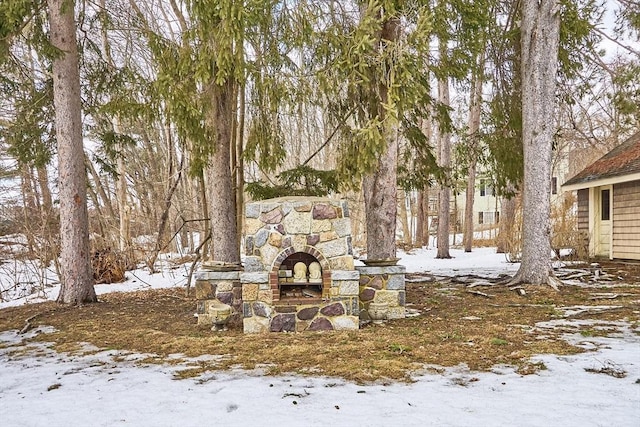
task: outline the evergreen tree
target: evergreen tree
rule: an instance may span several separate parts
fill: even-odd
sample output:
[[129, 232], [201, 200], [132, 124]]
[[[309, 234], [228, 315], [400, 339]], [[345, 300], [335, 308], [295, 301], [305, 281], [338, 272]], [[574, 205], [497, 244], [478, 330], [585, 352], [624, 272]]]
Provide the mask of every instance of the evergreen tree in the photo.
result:
[[[395, 259], [396, 253], [397, 189], [398, 128], [395, 120], [388, 120], [384, 119], [390, 112], [383, 110], [390, 102], [390, 81], [383, 80], [371, 80], [369, 90], [379, 96], [378, 105], [373, 106], [379, 119], [383, 124], [381, 130], [384, 148], [376, 165], [372, 171], [364, 176], [362, 187], [365, 205], [367, 245], [367, 260], [384, 260]], [[401, 28], [399, 15], [393, 16], [398, 10], [381, 8], [376, 11], [381, 21], [376, 43], [379, 51], [398, 49]], [[392, 71], [395, 66], [391, 58], [387, 64]], [[373, 11], [364, 11], [369, 13]]]
[[94, 281], [89, 254], [89, 238], [86, 187], [86, 177], [83, 151], [79, 67], [74, 10], [75, 2], [67, 0], [48, 0], [51, 44], [59, 51], [53, 60], [52, 68], [53, 76], [53, 90], [59, 167], [60, 205], [61, 263], [62, 285], [57, 301], [63, 303], [80, 304], [97, 301], [94, 286]]

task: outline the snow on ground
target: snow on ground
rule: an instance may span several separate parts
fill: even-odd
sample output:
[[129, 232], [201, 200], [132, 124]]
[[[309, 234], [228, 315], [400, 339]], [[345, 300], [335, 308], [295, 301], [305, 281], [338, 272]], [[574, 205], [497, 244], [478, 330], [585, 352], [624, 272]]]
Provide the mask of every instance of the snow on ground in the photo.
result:
[[[497, 366], [492, 373], [472, 372], [462, 366], [418, 377], [411, 385], [396, 383], [361, 386], [338, 379], [289, 376], [263, 377], [259, 371], [211, 373], [195, 379], [174, 380], [172, 374], [185, 366], [135, 366], [138, 356], [114, 351], [106, 351], [87, 356], [73, 356], [55, 353], [44, 346], [31, 346], [36, 355], [14, 356], [10, 352], [23, 350], [22, 339], [13, 332], [0, 333], [0, 417], [3, 426], [166, 426], [227, 425], [322, 426], [326, 425], [381, 426], [636, 426], [640, 415], [640, 362], [638, 358], [638, 337], [625, 328], [619, 339], [595, 338], [589, 340], [600, 350], [573, 356], [539, 356], [533, 361], [544, 363], [547, 369], [533, 375], [521, 376], [508, 366]], [[624, 378], [585, 371], [601, 369], [606, 363], [627, 374]], [[115, 362], [113, 356], [124, 358]]]
[[[60, 284], [53, 268], [38, 266], [36, 261], [22, 261], [20, 262], [0, 263], [0, 289], [3, 293], [3, 298], [0, 302], [0, 309], [7, 307], [56, 299], [60, 289]], [[165, 267], [160, 267], [158, 273], [152, 274], [146, 269], [142, 268], [125, 272], [126, 279], [123, 283], [104, 284], [94, 285], [97, 296], [112, 292], [126, 292], [142, 290], [185, 286], [191, 263], [169, 267], [167, 262], [161, 262]]]
[[451, 259], [436, 259], [437, 250], [433, 248], [425, 248], [415, 249], [407, 253], [400, 252], [398, 256], [402, 259], [399, 263], [405, 266], [408, 273], [420, 273], [424, 272], [431, 273], [437, 276], [474, 275], [485, 277], [496, 277], [501, 274], [507, 274], [514, 275], [520, 264], [507, 262], [505, 255], [496, 253], [496, 248], [492, 247], [486, 247], [484, 248], [474, 248], [472, 252], [466, 254], [463, 249], [458, 249], [454, 248], [450, 249]]
[[[497, 366], [489, 373], [473, 372], [462, 366], [416, 376], [414, 384], [389, 383], [361, 386], [338, 379], [322, 377], [264, 376], [258, 371], [214, 372], [197, 378], [174, 380], [172, 374], [186, 365], [140, 365], [135, 362], [143, 356], [112, 350], [79, 356], [54, 352], [44, 344], [26, 343], [29, 334], [48, 333], [46, 328], [32, 331], [22, 337], [13, 331], [0, 332], [0, 425], [5, 426], [146, 426], [247, 425], [308, 426], [332, 425], [371, 426], [637, 426], [640, 418], [640, 335], [623, 321], [604, 326], [619, 330], [614, 338], [584, 337], [577, 333], [567, 334], [567, 339], [590, 350], [583, 354], [568, 356], [542, 355], [531, 361], [543, 363], [546, 368], [533, 375], [520, 376], [509, 366]], [[399, 256], [409, 272], [428, 272], [438, 276], [454, 274], [473, 274], [484, 276], [515, 273], [518, 264], [510, 264], [492, 248], [479, 248], [468, 254], [453, 248], [451, 260], [436, 260], [434, 249], [420, 249]], [[150, 275], [140, 270], [127, 273], [128, 280], [121, 284], [96, 286], [97, 293], [184, 285], [187, 270], [185, 266], [165, 273]], [[543, 328], [572, 326], [565, 320], [538, 325]], [[47, 289], [47, 299], [55, 299], [58, 289], [54, 286]], [[621, 379], [598, 371], [625, 373]], [[0, 303], [0, 308], [16, 303]]]

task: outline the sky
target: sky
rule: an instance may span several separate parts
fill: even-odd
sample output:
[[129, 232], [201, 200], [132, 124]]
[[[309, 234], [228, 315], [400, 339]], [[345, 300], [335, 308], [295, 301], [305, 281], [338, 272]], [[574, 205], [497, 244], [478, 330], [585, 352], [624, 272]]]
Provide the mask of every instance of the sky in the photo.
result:
[[[172, 375], [186, 365], [136, 365], [145, 355], [110, 350], [82, 356], [56, 353], [46, 344], [26, 343], [29, 335], [50, 333], [50, 328], [35, 329], [22, 336], [13, 331], [0, 332], [0, 426], [194, 426], [198, 425], [253, 426], [438, 426], [636, 426], [640, 417], [640, 335], [626, 322], [599, 322], [594, 328], [607, 327], [617, 330], [613, 337], [584, 337], [579, 334], [567, 334], [564, 339], [590, 350], [582, 354], [567, 356], [543, 355], [534, 357], [531, 362], [543, 362], [547, 369], [532, 375], [518, 375], [511, 366], [495, 366], [491, 372], [473, 372], [465, 366], [416, 372], [414, 384], [380, 383], [360, 385], [329, 377], [265, 376], [260, 370], [246, 371], [211, 372], [195, 378], [176, 380]], [[495, 253], [495, 248], [479, 248], [468, 254], [452, 248], [452, 260], [435, 260], [435, 249], [419, 249], [408, 255], [401, 252], [401, 263], [411, 272], [429, 272], [439, 277], [455, 274], [474, 274], [485, 277], [514, 273], [519, 265], [507, 263], [503, 255]], [[117, 285], [97, 285], [97, 293], [184, 285], [184, 274], [179, 270], [150, 275], [141, 271], [128, 272], [128, 281]], [[576, 321], [561, 319], [536, 325], [540, 328], [565, 327]], [[626, 373], [624, 378], [586, 371], [603, 369]], [[0, 303], [0, 307], [28, 302], [23, 298], [16, 301]], [[55, 299], [58, 289], [49, 287], [47, 299]], [[221, 355], [201, 355], [205, 359], [214, 359]]]

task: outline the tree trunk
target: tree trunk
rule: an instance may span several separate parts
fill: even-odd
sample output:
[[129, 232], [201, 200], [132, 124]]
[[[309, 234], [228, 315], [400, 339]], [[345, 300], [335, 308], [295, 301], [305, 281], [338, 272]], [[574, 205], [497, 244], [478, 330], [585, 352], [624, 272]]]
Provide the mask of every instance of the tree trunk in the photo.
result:
[[422, 207], [424, 214], [423, 222], [424, 221], [423, 229], [421, 237], [423, 245], [427, 248], [429, 246], [430, 230], [429, 217], [430, 219], [430, 190], [428, 186], [423, 187], [423, 205]]
[[88, 197], [92, 202], [94, 206], [95, 211], [97, 218], [100, 236], [104, 239], [106, 239], [106, 226], [105, 217], [100, 206], [98, 198], [94, 188], [88, 185], [87, 189]]
[[523, 3], [523, 10], [521, 35], [522, 59], [522, 105], [524, 164], [523, 215], [523, 244], [522, 261], [513, 283], [552, 284], [549, 263], [551, 250], [550, 239], [550, 173], [553, 137], [555, 130], [555, 96], [559, 34], [559, 13], [557, 0], [528, 0]]
[[473, 246], [474, 224], [474, 212], [473, 207], [474, 205], [475, 193], [476, 165], [475, 154], [474, 157], [470, 161], [468, 169], [468, 174], [465, 198], [464, 225], [463, 243], [465, 252], [471, 252]]
[[473, 244], [474, 224], [473, 210], [475, 195], [475, 186], [477, 159], [478, 141], [478, 134], [480, 127], [482, 92], [482, 88], [484, 64], [483, 54], [479, 56], [478, 67], [473, 73], [471, 84], [470, 105], [468, 126], [469, 140], [469, 157], [468, 177], [466, 191], [464, 228], [464, 248], [465, 252], [471, 252]]
[[367, 259], [374, 260], [392, 259], [396, 257], [396, 250], [395, 235], [397, 215], [397, 193], [396, 189], [398, 144], [395, 129], [387, 140], [387, 149], [378, 162], [377, 171], [366, 176], [363, 181], [363, 194], [365, 203], [366, 219], [367, 253]]
[[[126, 252], [129, 246], [130, 224], [131, 208], [127, 202], [127, 191], [126, 170], [124, 160], [124, 146], [120, 144], [117, 162], [117, 170], [118, 178], [116, 183], [117, 191], [117, 201], [119, 217], [119, 248], [121, 252]], [[114, 118], [114, 132], [119, 133], [119, 127], [116, 120]]]
[[50, 190], [47, 169], [43, 166], [37, 167], [38, 186], [40, 190], [42, 201], [40, 207], [41, 229], [41, 236], [44, 240], [41, 256], [41, 260], [44, 265], [49, 265], [50, 262], [57, 257], [58, 250], [56, 242], [57, 231], [56, 230], [57, 226], [56, 215], [54, 214], [52, 196]]
[[416, 244], [421, 247], [425, 245], [423, 240], [424, 230], [426, 227], [426, 212], [424, 208], [424, 191], [420, 190], [417, 195], [417, 202], [416, 225]]
[[235, 186], [236, 202], [236, 218], [237, 230], [239, 241], [241, 240], [244, 226], [243, 222], [244, 218], [244, 163], [243, 159], [244, 145], [245, 106], [245, 86], [240, 84], [238, 93], [239, 99], [239, 108], [238, 117], [237, 134], [235, 146], [236, 154]]
[[90, 174], [93, 179], [96, 189], [97, 195], [99, 195], [103, 205], [107, 210], [108, 215], [110, 220], [115, 220], [115, 212], [112, 205], [111, 200], [107, 194], [104, 187], [99, 175], [96, 170], [92, 162], [85, 152], [84, 157], [86, 167], [89, 171]]
[[[439, 135], [439, 157], [438, 155], [439, 166], [443, 168], [444, 172], [444, 178], [440, 185], [439, 194], [437, 244], [437, 254], [436, 258], [451, 258], [449, 251], [449, 237], [450, 199], [451, 195], [450, 182], [450, 132], [441, 128]], [[438, 86], [439, 102], [446, 106], [450, 105], [448, 78], [438, 80]]]
[[497, 253], [507, 253], [510, 248], [510, 243], [514, 238], [514, 229], [517, 205], [518, 196], [514, 196], [510, 198], [502, 197], [500, 201], [500, 217], [498, 234], [497, 239]]
[[[430, 214], [429, 209], [429, 195], [430, 191], [429, 187], [426, 183], [419, 192], [418, 207], [418, 223], [416, 233], [417, 239], [421, 248], [422, 246], [429, 247], [430, 228], [429, 219]], [[425, 117], [421, 123], [421, 128], [428, 141], [433, 141], [433, 129], [432, 122], [430, 117]], [[429, 108], [430, 114], [432, 117], [433, 113], [431, 108]], [[421, 231], [417, 231], [419, 227]]]
[[41, 208], [43, 212], [43, 216], [46, 216], [47, 222], [50, 218], [49, 217], [53, 210], [53, 205], [51, 193], [49, 187], [49, 183], [47, 171], [46, 167], [42, 166], [37, 168], [38, 183], [40, 190], [42, 198], [42, 203]]
[[[207, 193], [207, 186], [203, 171], [198, 177], [198, 193], [201, 205], [202, 217], [204, 219], [203, 224], [202, 231], [200, 234], [200, 243], [205, 242], [202, 246], [202, 257], [204, 261], [210, 259], [212, 252], [211, 248], [216, 244], [206, 237], [211, 234], [211, 221]], [[198, 245], [193, 245], [194, 247]]]
[[364, 196], [363, 191], [359, 191], [355, 196], [354, 194], [353, 210], [350, 205], [350, 213], [353, 235], [353, 246], [360, 247], [366, 247], [366, 210], [364, 204]]
[[29, 253], [30, 256], [33, 256], [36, 246], [34, 235], [33, 226], [36, 213], [36, 196], [32, 184], [32, 170], [28, 165], [24, 164], [20, 169], [21, 187], [23, 203], [23, 207], [22, 211], [25, 231]]
[[409, 225], [409, 221], [407, 207], [407, 202], [406, 191], [402, 190], [398, 190], [399, 196], [399, 208], [400, 218], [403, 234], [403, 242], [407, 247], [411, 247], [413, 242], [411, 230]]
[[83, 150], [78, 52], [76, 42], [74, 14], [75, 0], [48, 0], [50, 19], [50, 36], [52, 45], [62, 53], [54, 58], [52, 66], [56, 133], [58, 150], [61, 248], [61, 280], [62, 284], [57, 302], [79, 304], [97, 301], [90, 259], [86, 189], [87, 185]]
[[211, 108], [209, 112], [208, 123], [215, 132], [215, 141], [216, 147], [212, 156], [210, 180], [209, 184], [212, 196], [210, 214], [213, 246], [212, 253], [214, 261], [230, 263], [240, 263], [239, 241], [237, 233], [236, 216], [236, 206], [234, 188], [234, 180], [230, 166], [232, 145], [233, 116], [233, 108], [234, 81], [229, 79], [221, 85], [214, 84], [211, 91]]
[[[367, 259], [374, 260], [392, 259], [396, 258], [396, 246], [395, 237], [397, 217], [397, 170], [398, 148], [398, 133], [397, 126], [388, 124], [384, 131], [386, 140], [386, 148], [379, 160], [375, 171], [363, 178], [363, 193], [365, 204], [367, 247]], [[399, 35], [399, 19], [390, 17], [383, 22], [379, 40], [380, 44], [380, 49], [384, 49], [384, 41], [397, 42]], [[388, 101], [389, 89], [388, 82], [379, 80], [371, 90], [377, 91], [380, 104], [378, 110], [384, 114], [384, 106]], [[379, 118], [384, 122], [384, 117]]]

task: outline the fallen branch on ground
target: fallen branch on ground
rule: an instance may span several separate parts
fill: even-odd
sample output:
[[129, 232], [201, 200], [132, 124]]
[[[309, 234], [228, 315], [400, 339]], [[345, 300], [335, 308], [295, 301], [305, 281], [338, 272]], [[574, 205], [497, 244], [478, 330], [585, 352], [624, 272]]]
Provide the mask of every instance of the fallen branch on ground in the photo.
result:
[[489, 282], [475, 282], [477, 283], [472, 283], [468, 285], [467, 284], [467, 288], [480, 287], [484, 286], [485, 287], [490, 287], [495, 285]]
[[627, 296], [632, 296], [635, 294], [627, 293], [618, 293], [614, 294], [593, 294], [595, 295], [589, 298], [591, 300], [601, 300], [605, 299], [609, 300]]
[[472, 290], [467, 290], [467, 293], [470, 293], [476, 295], [482, 296], [488, 298], [492, 298], [495, 296], [483, 292]]
[[32, 321], [37, 317], [41, 314], [40, 313], [34, 314], [36, 315], [31, 316], [25, 320], [25, 325], [18, 332], [20, 335], [25, 333], [30, 330], [33, 326], [31, 322]]
[[626, 378], [627, 372], [623, 368], [616, 364], [608, 360], [603, 363], [601, 362], [603, 366], [599, 368], [584, 368], [585, 372], [598, 373], [602, 373], [617, 378]]

